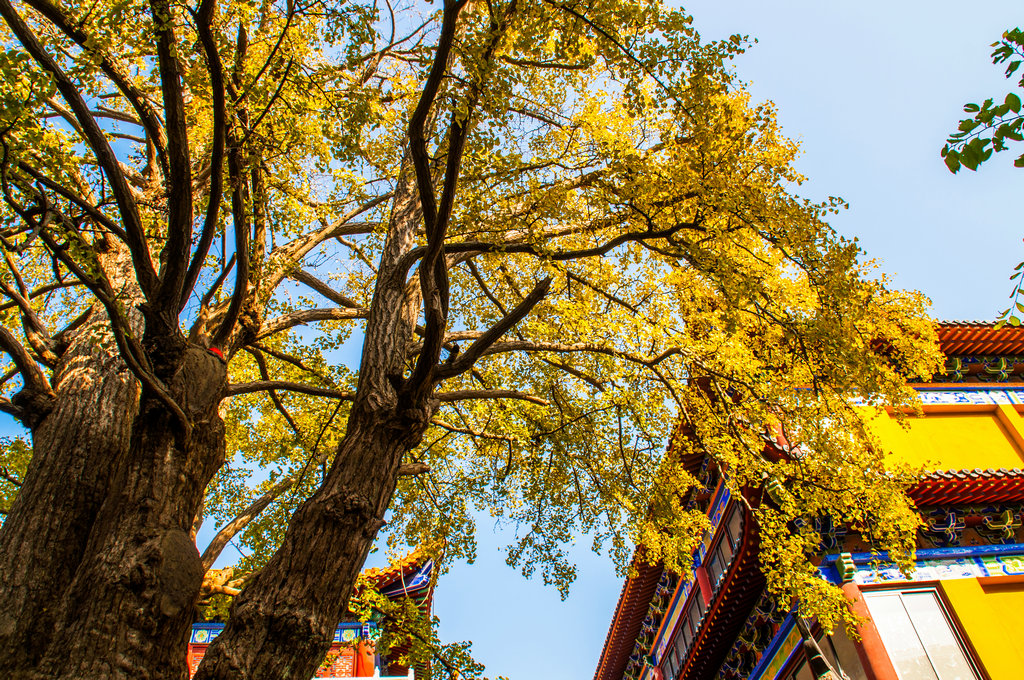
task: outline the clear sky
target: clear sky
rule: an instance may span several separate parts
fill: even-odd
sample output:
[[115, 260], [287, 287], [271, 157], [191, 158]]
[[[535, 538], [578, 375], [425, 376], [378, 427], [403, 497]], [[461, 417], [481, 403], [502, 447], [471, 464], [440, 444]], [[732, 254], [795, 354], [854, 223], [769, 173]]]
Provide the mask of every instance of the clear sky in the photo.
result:
[[[1019, 1], [992, 1], [977, 9], [964, 2], [776, 0], [701, 0], [685, 4], [705, 38], [723, 38], [739, 32], [759, 42], [736, 62], [736, 70], [758, 100], [775, 102], [786, 134], [802, 142], [803, 154], [797, 166], [810, 180], [799, 192], [810, 198], [842, 195], [852, 206], [832, 223], [844, 236], [855, 237], [899, 287], [919, 289], [933, 299], [933, 314], [939, 319], [990, 319], [1006, 305], [1012, 268], [1024, 258], [1024, 223], [1020, 218], [1024, 169], [1012, 169], [1012, 151], [990, 160], [978, 173], [949, 174], [938, 151], [959, 119], [962, 103], [1006, 94], [1008, 83], [989, 59], [990, 46], [1006, 28], [1024, 24], [1024, 8]], [[475, 656], [486, 665], [488, 677], [502, 675], [514, 680], [587, 680], [592, 677], [622, 584], [609, 560], [592, 555], [584, 544], [578, 551], [579, 577], [568, 600], [562, 603], [555, 590], [524, 579], [504, 563], [499, 549], [507, 542], [481, 522], [479, 558], [475, 566], [457, 565], [439, 583], [435, 603], [444, 639], [473, 639]]]

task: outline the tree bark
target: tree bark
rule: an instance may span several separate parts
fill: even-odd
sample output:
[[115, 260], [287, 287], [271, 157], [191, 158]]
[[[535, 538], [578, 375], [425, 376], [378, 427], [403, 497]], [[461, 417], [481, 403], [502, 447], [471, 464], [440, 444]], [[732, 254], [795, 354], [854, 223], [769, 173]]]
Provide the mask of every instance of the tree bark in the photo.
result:
[[338, 620], [343, 616], [352, 588], [394, 492], [402, 456], [420, 437], [426, 424], [394, 418], [382, 421], [380, 414], [360, 410], [351, 414], [348, 429], [327, 479], [320, 489], [297, 510], [281, 547], [236, 600], [224, 632], [208, 650], [195, 680], [242, 678], [254, 680], [305, 679], [311, 677], [329, 649]]
[[32, 431], [33, 456], [21, 488], [0, 531], [0, 625], [0, 674], [7, 678], [34, 666], [47, 648], [54, 625], [57, 603], [69, 586], [82, 557], [97, 514], [128, 451], [132, 423], [138, 411], [139, 384], [119, 356], [110, 333], [106, 316], [97, 304], [90, 322], [76, 333], [56, 368], [53, 388], [57, 397], [53, 409]]
[[257, 576], [235, 600], [226, 628], [208, 649], [194, 680], [305, 680], [313, 674], [329, 648], [336, 625], [344, 613], [353, 586], [395, 490], [402, 457], [420, 441], [438, 402], [400, 405], [395, 385], [402, 379], [406, 348], [412, 337], [419, 304], [419, 290], [414, 276], [407, 285], [405, 274], [398, 266], [401, 257], [416, 245], [416, 230], [423, 217], [408, 161], [400, 174], [364, 341], [358, 389], [345, 433], [324, 484], [294, 514], [281, 547]]
[[75, 578], [62, 598], [50, 648], [38, 667], [38, 677], [52, 678], [144, 680], [170, 678], [181, 680], [186, 674], [185, 648], [203, 573], [199, 554], [190, 536], [191, 525], [209, 481], [224, 460], [224, 426], [217, 409], [226, 387], [226, 367], [223, 361], [203, 348], [191, 345], [183, 350], [178, 369], [167, 384], [170, 392], [195, 425], [187, 442], [180, 424], [160, 400], [144, 392], [139, 414], [134, 420], [127, 460], [102, 507]]

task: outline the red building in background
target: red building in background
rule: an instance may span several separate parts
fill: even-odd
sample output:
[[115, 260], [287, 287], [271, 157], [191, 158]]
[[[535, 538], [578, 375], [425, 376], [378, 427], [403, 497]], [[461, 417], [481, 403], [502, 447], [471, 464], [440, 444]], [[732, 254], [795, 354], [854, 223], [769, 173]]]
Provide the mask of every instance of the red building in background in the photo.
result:
[[[413, 678], [419, 669], [421, 677], [426, 677], [425, 668], [411, 669], [396, 662], [407, 651], [407, 647], [392, 648], [383, 656], [376, 653], [376, 642], [382, 631], [376, 622], [360, 622], [354, 619], [338, 624], [332, 645], [323, 664], [314, 676], [318, 678]], [[422, 550], [416, 550], [385, 569], [371, 568], [362, 573], [382, 594], [394, 600], [409, 598], [425, 616], [430, 617], [433, 592], [433, 559]], [[208, 647], [224, 628], [224, 623], [201, 622], [193, 624], [188, 647], [188, 660], [190, 677], [194, 674]]]
[[870, 421], [887, 455], [925, 466], [926, 474], [908, 491], [921, 516], [916, 567], [909, 575], [889, 566], [851, 529], [824, 517], [808, 519], [821, 536], [818, 558], [821, 578], [841, 587], [864, 622], [855, 641], [839, 630], [828, 636], [811, 620], [798, 619], [794, 608], [778, 605], [767, 595], [758, 560], [759, 540], [757, 525], [730, 493], [713, 463], [696, 455], [682, 462], [704, 485], [690, 501], [708, 513], [712, 527], [694, 557], [694, 571], [684, 577], [643, 561], [641, 549], [634, 558], [635, 574], [625, 582], [594, 676], [595, 680], [996, 680], [1024, 679], [1024, 637], [1020, 625], [1024, 596], [1024, 329], [970, 322], [940, 324], [939, 343], [947, 358], [945, 373], [915, 387], [923, 403], [923, 415], [900, 423], [888, 412]]

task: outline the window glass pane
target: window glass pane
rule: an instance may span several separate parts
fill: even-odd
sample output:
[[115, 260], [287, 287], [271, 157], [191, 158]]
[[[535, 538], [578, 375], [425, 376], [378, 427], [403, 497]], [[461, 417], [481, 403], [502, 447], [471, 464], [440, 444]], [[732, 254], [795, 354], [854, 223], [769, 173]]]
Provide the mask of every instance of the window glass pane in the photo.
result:
[[706, 609], [706, 606], [703, 595], [699, 591], [695, 592], [695, 597], [696, 607], [699, 615], [703, 615]]
[[827, 661], [830, 663], [833, 668], [837, 668], [837, 653], [830, 637], [828, 636], [817, 638], [818, 645]]
[[710, 544], [714, 537], [714, 532], [708, 531], [705, 536], [703, 543], [703, 547], [705, 554], [705, 560], [710, 559]]
[[902, 603], [899, 592], [882, 592], [880, 593], [864, 593], [872, 619], [881, 637], [887, 652], [901, 680], [939, 680], [933, 671], [910, 619]]
[[685, 658], [685, 652], [689, 646], [693, 636], [692, 628], [688, 616], [683, 616], [680, 627], [680, 632], [677, 637], [676, 645], [680, 659]]
[[936, 672], [940, 680], [974, 680], [976, 677], [968, 661], [934, 592], [928, 591], [902, 593], [903, 602]]
[[[694, 634], [696, 637], [696, 634], [699, 629], [699, 624], [701, 616], [701, 612], [697, 608], [695, 605], [690, 608], [689, 615], [690, 621], [693, 628]], [[698, 592], [695, 597], [700, 598], [700, 594]]]
[[669, 648], [664, 667], [665, 675], [669, 678], [673, 678], [676, 673], [676, 660], [677, 658], [675, 646]]
[[717, 586], [719, 579], [723, 572], [720, 550], [716, 550], [712, 559], [708, 566], [708, 576], [710, 583], [713, 587]]
[[739, 507], [735, 507], [729, 516], [728, 525], [730, 534], [732, 538], [734, 548], [737, 546], [742, 537], [741, 518], [742, 516]]
[[840, 626], [828, 640], [838, 664], [847, 674], [850, 680], [868, 680], [855, 645], [846, 635], [845, 631]]
[[[709, 574], [717, 563], [719, 559], [719, 555], [717, 550], [710, 552], [708, 556], [707, 560], [705, 564], [705, 568]], [[711, 583], [714, 583], [713, 579]]]
[[733, 541], [728, 525], [724, 524], [722, 528], [722, 542], [727, 542], [731, 545]]

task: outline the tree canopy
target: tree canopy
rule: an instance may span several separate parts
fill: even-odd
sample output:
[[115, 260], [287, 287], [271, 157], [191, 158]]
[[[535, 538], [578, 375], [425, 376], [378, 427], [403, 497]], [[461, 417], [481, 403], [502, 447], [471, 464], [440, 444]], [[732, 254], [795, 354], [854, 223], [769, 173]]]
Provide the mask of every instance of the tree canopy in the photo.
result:
[[[565, 590], [575, 574], [564, 545], [584, 533], [624, 563], [633, 544], [682, 569], [707, 520], [689, 503], [701, 483], [662, 451], [676, 431], [676, 450], [701, 451], [727, 472], [733, 490], [774, 498], [751, 511], [762, 529], [770, 587], [781, 597], [797, 596], [828, 626], [847, 616], [839, 591], [822, 591], [808, 560], [817, 544], [797, 521], [826, 515], [852, 523], [900, 560], [909, 560], [916, 521], [903, 492], [912, 471], [889, 469], [863, 424], [867, 406], [913, 407], [908, 378], [931, 375], [939, 365], [923, 297], [890, 289], [858, 249], [825, 222], [843, 203], [800, 199], [795, 144], [782, 136], [771, 105], [754, 105], [727, 67], [745, 39], [703, 42], [684, 12], [638, 0], [447, 0], [440, 5], [203, 0], [196, 6], [156, 0], [65, 5], [51, 0], [0, 0], [3, 20], [0, 91], [2, 303], [3, 409], [28, 427], [32, 454], [20, 439], [4, 447], [6, 517], [0, 535], [0, 667], [15, 677], [181, 677], [185, 637], [200, 597], [237, 590], [226, 629], [211, 648], [196, 677], [308, 678], [325, 651], [371, 543], [432, 545], [446, 561], [473, 557], [473, 512], [484, 511], [518, 528], [508, 561]], [[247, 552], [230, 588], [202, 578], [231, 539]], [[778, 460], [764, 456], [765, 437], [780, 434], [801, 454]], [[219, 527], [210, 546], [194, 545], [203, 520]]]

